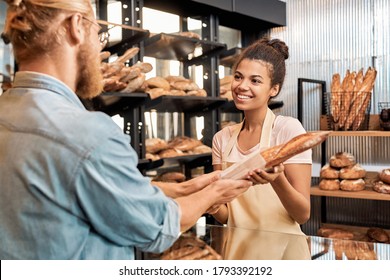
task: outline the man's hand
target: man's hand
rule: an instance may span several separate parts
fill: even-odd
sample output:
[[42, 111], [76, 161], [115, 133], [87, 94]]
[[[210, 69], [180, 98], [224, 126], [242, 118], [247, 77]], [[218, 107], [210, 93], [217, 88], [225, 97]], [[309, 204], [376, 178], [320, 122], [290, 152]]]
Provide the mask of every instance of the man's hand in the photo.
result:
[[215, 171], [210, 173], [202, 175], [187, 181], [180, 183], [180, 187], [182, 196], [185, 196], [191, 194], [200, 190], [211, 184], [219, 179], [220, 179], [220, 175], [221, 171]]
[[250, 187], [254, 184], [250, 180], [223, 179], [219, 179], [221, 180], [216, 181], [204, 189], [206, 190], [211, 193], [211, 194], [214, 199], [213, 205], [225, 204], [231, 201], [235, 198], [243, 193]]

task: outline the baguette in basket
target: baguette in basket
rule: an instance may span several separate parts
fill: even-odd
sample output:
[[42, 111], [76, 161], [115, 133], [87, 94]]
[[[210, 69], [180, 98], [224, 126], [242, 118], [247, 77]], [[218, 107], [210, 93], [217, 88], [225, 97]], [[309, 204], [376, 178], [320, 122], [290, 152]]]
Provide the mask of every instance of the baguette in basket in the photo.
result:
[[319, 131], [317, 132], [310, 132], [299, 135], [293, 138], [286, 143], [277, 146], [271, 147], [258, 153], [255, 153], [243, 161], [235, 163], [221, 173], [221, 178], [232, 179], [241, 179], [250, 171], [260, 168], [267, 169], [284, 162], [288, 159], [296, 155], [314, 147], [325, 141], [331, 131]]

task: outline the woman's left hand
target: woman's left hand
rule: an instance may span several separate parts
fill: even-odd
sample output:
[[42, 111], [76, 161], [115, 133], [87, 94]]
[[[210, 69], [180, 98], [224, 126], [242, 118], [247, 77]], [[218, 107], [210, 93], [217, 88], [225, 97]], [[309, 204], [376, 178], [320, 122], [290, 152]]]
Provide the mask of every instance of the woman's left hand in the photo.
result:
[[256, 169], [248, 173], [248, 176], [245, 178], [251, 181], [255, 184], [265, 184], [270, 183], [272, 182], [284, 172], [284, 164], [280, 164], [273, 167], [270, 170]]

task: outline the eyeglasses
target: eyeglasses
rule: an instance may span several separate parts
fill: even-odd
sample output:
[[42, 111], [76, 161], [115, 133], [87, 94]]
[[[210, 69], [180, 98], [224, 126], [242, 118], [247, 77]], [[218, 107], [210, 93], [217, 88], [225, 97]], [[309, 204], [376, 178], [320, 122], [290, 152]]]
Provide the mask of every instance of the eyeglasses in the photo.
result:
[[98, 35], [100, 44], [102, 49], [106, 46], [109, 41], [110, 34], [109, 34], [108, 30], [112, 28], [102, 27], [101, 25], [94, 21], [86, 17], [81, 17], [86, 20], [92, 24], [98, 27]]

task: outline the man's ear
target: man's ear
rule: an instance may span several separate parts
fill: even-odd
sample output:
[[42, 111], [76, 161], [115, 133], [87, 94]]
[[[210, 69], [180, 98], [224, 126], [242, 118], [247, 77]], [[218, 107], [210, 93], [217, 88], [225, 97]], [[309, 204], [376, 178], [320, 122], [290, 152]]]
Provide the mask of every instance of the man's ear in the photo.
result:
[[77, 14], [77, 13], [70, 17], [69, 24], [69, 31], [70, 37], [72, 42], [76, 44], [81, 44], [84, 39], [84, 32], [83, 19], [81, 14]]

